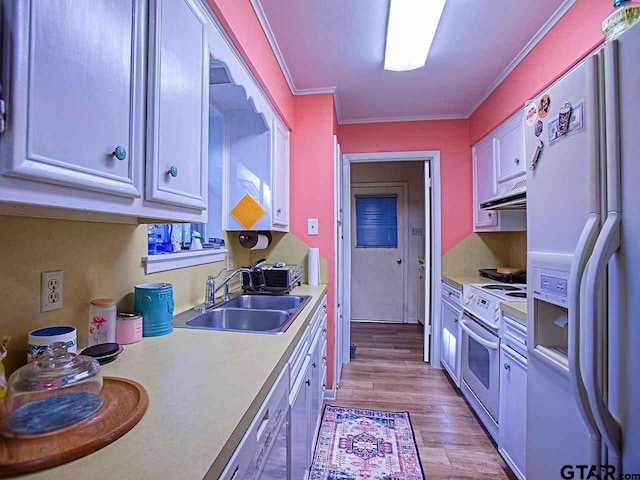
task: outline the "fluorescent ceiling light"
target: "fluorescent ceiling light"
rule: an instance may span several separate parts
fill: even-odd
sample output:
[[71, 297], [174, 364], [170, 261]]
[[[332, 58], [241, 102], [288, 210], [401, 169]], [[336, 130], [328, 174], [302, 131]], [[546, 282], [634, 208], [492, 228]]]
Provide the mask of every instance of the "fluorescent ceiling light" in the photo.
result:
[[444, 8], [446, 0], [391, 0], [388, 24], [384, 67], [386, 70], [401, 71], [413, 70], [424, 66]]

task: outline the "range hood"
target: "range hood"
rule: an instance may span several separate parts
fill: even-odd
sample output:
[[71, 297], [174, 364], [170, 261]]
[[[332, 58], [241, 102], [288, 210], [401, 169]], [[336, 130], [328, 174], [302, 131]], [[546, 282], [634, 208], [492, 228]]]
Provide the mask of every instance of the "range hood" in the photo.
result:
[[501, 186], [497, 195], [485, 201], [480, 203], [480, 210], [522, 210], [526, 209], [526, 179], [520, 179]]

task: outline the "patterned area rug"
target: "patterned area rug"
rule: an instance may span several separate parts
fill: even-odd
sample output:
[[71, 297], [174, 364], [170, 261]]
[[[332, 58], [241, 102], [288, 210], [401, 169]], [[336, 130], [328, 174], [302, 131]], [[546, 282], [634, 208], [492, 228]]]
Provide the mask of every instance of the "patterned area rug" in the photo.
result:
[[376, 411], [353, 408], [327, 406], [325, 408], [309, 480], [425, 480], [408, 412], [396, 412]]

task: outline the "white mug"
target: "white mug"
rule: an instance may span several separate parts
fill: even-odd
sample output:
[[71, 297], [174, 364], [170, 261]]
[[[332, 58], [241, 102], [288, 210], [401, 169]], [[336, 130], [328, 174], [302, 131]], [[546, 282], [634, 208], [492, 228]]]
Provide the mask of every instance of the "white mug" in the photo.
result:
[[77, 349], [77, 335], [76, 328], [71, 326], [55, 326], [36, 329], [29, 332], [28, 339], [28, 362], [30, 363], [34, 361], [45, 352], [48, 346], [56, 342], [63, 342], [67, 344], [68, 352], [72, 353], [76, 353]]

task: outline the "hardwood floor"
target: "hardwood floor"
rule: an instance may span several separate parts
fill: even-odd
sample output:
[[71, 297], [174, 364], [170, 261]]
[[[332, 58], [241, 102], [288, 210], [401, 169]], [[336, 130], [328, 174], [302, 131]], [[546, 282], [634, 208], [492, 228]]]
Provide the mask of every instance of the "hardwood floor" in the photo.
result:
[[357, 344], [357, 358], [343, 367], [341, 383], [336, 400], [325, 402], [332, 405], [348, 406], [395, 411], [409, 411], [411, 418], [425, 475], [427, 480], [490, 480], [516, 479], [497, 451], [496, 447], [482, 427], [461, 394], [442, 370], [435, 369], [423, 362], [423, 341], [422, 326], [402, 324], [352, 323], [351, 342]]

